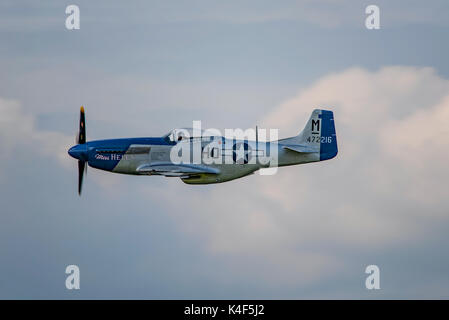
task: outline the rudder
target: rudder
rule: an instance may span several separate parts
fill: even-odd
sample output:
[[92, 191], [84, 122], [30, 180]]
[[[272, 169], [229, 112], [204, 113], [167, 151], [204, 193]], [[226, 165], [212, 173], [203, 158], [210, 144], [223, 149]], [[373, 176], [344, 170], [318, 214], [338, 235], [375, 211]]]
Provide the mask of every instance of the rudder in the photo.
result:
[[325, 110], [321, 110], [320, 118], [322, 126], [320, 136], [320, 161], [331, 159], [335, 157], [338, 152], [336, 131], [335, 130], [334, 116], [332, 111]]

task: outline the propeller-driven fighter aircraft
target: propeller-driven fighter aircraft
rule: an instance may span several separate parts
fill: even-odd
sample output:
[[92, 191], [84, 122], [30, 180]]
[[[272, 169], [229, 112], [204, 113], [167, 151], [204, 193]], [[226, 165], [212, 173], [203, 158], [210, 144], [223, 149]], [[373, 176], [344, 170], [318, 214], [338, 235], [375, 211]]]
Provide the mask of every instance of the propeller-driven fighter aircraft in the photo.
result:
[[192, 134], [191, 129], [175, 129], [161, 137], [155, 137], [133, 138], [86, 141], [86, 128], [84, 107], [81, 107], [79, 129], [76, 145], [69, 149], [68, 154], [78, 160], [79, 181], [77, 193], [81, 194], [83, 178], [86, 168], [86, 162], [90, 167], [117, 173], [139, 175], [159, 175], [169, 177], [178, 177], [187, 184], [207, 184], [224, 182], [247, 176], [262, 168], [280, 167], [327, 160], [335, 157], [338, 153], [333, 111], [314, 109], [304, 129], [296, 136], [275, 141], [264, 142], [258, 141], [257, 128], [255, 141], [231, 139], [215, 135]]

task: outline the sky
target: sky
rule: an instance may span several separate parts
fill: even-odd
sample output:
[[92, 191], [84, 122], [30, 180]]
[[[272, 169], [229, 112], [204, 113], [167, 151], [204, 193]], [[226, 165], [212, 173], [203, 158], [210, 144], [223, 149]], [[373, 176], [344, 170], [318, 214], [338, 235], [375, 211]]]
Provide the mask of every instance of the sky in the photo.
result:
[[[1, 1], [0, 6], [0, 115], [0, 298], [7, 299], [445, 299], [449, 298], [449, 199], [448, 195], [449, 127], [449, 3], [445, 1], [257, 1], [39, 1]], [[86, 108], [87, 140], [142, 136], [160, 136], [177, 127], [192, 127], [192, 121], [201, 119], [203, 128], [278, 128], [280, 138], [296, 135], [303, 128], [313, 108], [333, 109], [340, 154], [330, 161], [282, 168], [273, 176], [254, 175], [222, 184], [190, 186], [175, 178], [118, 175], [89, 168], [84, 181], [82, 198], [77, 195], [77, 163], [66, 152], [74, 144], [81, 104]], [[65, 8], [73, 3], [80, 7], [80, 30], [65, 29]], [[365, 289], [365, 267], [375, 264], [380, 268], [380, 290]], [[380, 8], [380, 30], [367, 30], [365, 8], [373, 3]], [[66, 290], [66, 266], [74, 264], [80, 268], [80, 290]]]

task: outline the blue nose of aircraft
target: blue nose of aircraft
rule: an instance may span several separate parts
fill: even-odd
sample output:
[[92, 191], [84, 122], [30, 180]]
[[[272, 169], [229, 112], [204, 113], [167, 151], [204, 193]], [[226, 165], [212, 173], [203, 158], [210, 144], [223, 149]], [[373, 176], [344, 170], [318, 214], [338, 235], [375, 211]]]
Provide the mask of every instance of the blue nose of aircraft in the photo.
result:
[[69, 155], [74, 158], [80, 160], [87, 161], [87, 148], [86, 144], [79, 144], [72, 147], [68, 150]]

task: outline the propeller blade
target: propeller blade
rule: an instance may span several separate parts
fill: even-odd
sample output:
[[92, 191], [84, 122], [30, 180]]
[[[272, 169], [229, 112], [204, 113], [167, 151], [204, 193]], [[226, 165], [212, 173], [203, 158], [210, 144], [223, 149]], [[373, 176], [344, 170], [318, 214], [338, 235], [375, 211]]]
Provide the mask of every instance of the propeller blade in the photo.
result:
[[79, 127], [78, 140], [78, 144], [82, 144], [86, 143], [86, 136], [85, 121], [85, 117], [84, 108], [85, 107], [81, 106], [80, 111], [80, 120]]
[[86, 166], [85, 165], [85, 161], [79, 160], [78, 163], [79, 178], [78, 181], [78, 191], [79, 195], [81, 195], [83, 179], [84, 174]]

